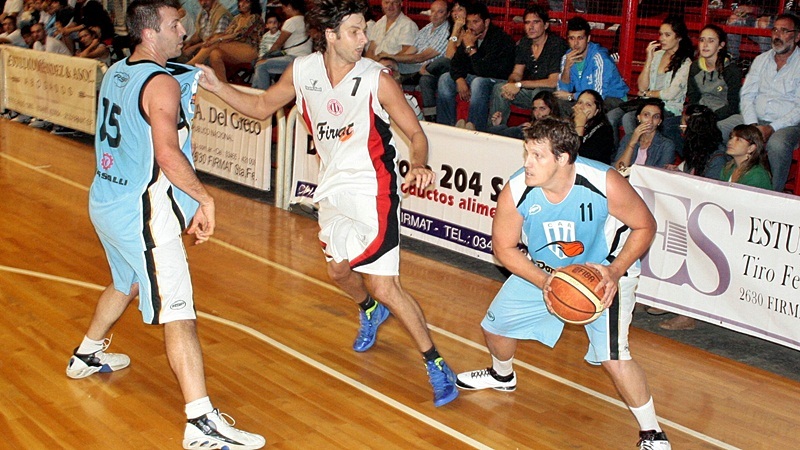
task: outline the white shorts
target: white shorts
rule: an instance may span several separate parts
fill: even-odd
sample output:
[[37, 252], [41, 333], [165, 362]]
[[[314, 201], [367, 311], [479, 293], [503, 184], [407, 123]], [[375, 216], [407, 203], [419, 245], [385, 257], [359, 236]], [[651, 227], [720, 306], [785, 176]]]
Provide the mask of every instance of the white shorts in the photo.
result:
[[126, 294], [130, 293], [131, 286], [135, 283], [139, 283], [139, 307], [144, 323], [161, 324], [173, 321], [197, 319], [193, 301], [193, 292], [186, 253], [181, 239], [177, 238], [165, 244], [143, 252], [130, 250], [115, 244], [111, 239], [107, 239], [98, 233], [110, 266], [115, 289]]
[[320, 230], [319, 237], [327, 260], [336, 262], [349, 261], [350, 267], [356, 272], [385, 276], [399, 276], [399, 209], [400, 201], [399, 196], [389, 195], [380, 197], [342, 192], [329, 195], [320, 200], [318, 214]]
[[[517, 339], [536, 340], [553, 348], [563, 332], [564, 323], [554, 315], [548, 311], [540, 289], [522, 278], [512, 275], [505, 283], [492, 302], [481, 325], [486, 330], [493, 334]], [[631, 360], [628, 342], [628, 334], [635, 302], [635, 289], [638, 283], [638, 277], [621, 277], [617, 296], [612, 304], [597, 320], [584, 326], [589, 339], [589, 347], [584, 359], [591, 364], [598, 364], [606, 360]]]

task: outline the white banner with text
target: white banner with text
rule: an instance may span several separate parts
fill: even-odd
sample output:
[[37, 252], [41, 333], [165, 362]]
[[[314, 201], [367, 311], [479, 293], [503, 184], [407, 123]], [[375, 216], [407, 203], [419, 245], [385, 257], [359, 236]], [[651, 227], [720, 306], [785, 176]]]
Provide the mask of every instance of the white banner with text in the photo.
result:
[[800, 223], [800, 197], [772, 192], [740, 185], [707, 180], [679, 173], [634, 165], [631, 181], [655, 216], [657, 223], [657, 234], [649, 252], [642, 260], [642, 273], [637, 293], [640, 302], [712, 323], [800, 350]]
[[[196, 169], [244, 185], [263, 190], [270, 190], [271, 178], [272, 115], [264, 120], [258, 120], [244, 115], [235, 110], [214, 94], [199, 87], [196, 100], [196, 110], [192, 125], [192, 151]], [[238, 86], [233, 87], [248, 93], [259, 93], [264, 91]]]
[[9, 109], [76, 130], [91, 134], [95, 134], [96, 106], [96, 95], [102, 64], [92, 59], [73, 57], [20, 48], [7, 45], [1, 49], [3, 70], [2, 89], [3, 105]]

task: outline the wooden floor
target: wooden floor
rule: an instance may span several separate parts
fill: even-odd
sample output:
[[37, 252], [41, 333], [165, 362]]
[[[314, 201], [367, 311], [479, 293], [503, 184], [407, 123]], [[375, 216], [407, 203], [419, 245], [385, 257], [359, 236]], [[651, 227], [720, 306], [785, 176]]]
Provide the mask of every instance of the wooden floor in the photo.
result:
[[[215, 405], [235, 417], [242, 428], [263, 434], [273, 449], [408, 448], [591, 449], [635, 448], [637, 426], [604, 371], [582, 362], [587, 340], [581, 328], [568, 328], [554, 351], [533, 343], [521, 344], [517, 357], [518, 389], [514, 392], [465, 392], [452, 404], [436, 409], [421, 358], [395, 318], [382, 327], [377, 345], [364, 355], [350, 350], [357, 323], [357, 308], [329, 283], [312, 220], [213, 188], [218, 210], [218, 230], [210, 244], [189, 248], [209, 390]], [[4, 448], [45, 449], [115, 449], [180, 448], [184, 423], [183, 402], [166, 360], [160, 327], [142, 325], [139, 313], [132, 306], [115, 328], [113, 349], [131, 355], [130, 369], [73, 381], [63, 374], [69, 356], [84, 334], [100, 289], [110, 282], [109, 270], [87, 214], [87, 189], [93, 178], [93, 149], [73, 141], [0, 119], [0, 323], [0, 427]], [[800, 384], [634, 328], [631, 349], [648, 374], [659, 415], [675, 449], [794, 449], [800, 415]], [[437, 346], [456, 372], [488, 366], [479, 323], [499, 283], [404, 251], [401, 279], [425, 310]]]

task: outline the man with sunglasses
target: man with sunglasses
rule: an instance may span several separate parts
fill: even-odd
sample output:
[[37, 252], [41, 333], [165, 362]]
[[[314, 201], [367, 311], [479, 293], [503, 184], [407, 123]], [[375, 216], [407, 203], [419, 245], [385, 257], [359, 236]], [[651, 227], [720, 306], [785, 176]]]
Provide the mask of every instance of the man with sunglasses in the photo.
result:
[[718, 122], [718, 126], [723, 135], [723, 142], [727, 141], [733, 128], [740, 124], [752, 124], [758, 127], [764, 138], [772, 172], [773, 190], [782, 191], [787, 180], [794, 150], [800, 141], [800, 85], [796, 80], [800, 79], [800, 54], [797, 50], [797, 44], [800, 39], [800, 18], [791, 14], [782, 14], [776, 18], [772, 32], [771, 49], [755, 58], [746, 78], [740, 94], [740, 113]]

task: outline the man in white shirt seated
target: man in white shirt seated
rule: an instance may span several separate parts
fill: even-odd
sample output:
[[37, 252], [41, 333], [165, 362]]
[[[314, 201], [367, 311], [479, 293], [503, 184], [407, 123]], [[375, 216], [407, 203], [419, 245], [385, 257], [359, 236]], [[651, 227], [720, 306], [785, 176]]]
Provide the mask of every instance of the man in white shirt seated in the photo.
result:
[[383, 0], [381, 4], [384, 14], [375, 24], [368, 27], [367, 34], [369, 43], [364, 56], [377, 61], [380, 56], [392, 56], [404, 53], [415, 52], [414, 43], [419, 29], [415, 22], [401, 12], [402, 0]]
[[0, 44], [8, 44], [20, 47], [27, 48], [27, 44], [21, 34], [21, 30], [17, 29], [15, 18], [9, 16], [2, 19], [2, 25], [3, 31], [0, 35]]
[[55, 37], [49, 36], [46, 34], [44, 26], [42, 23], [36, 23], [31, 26], [31, 30], [34, 41], [33, 50], [61, 54], [68, 56], [73, 56], [65, 44]]

